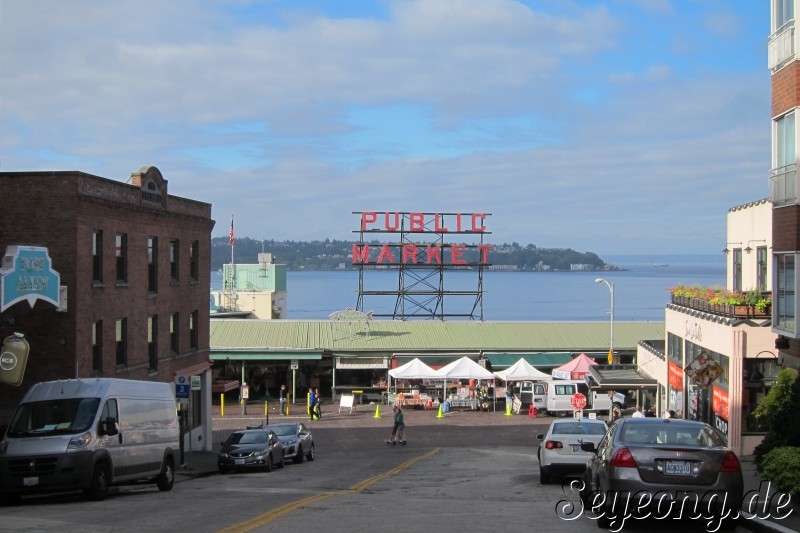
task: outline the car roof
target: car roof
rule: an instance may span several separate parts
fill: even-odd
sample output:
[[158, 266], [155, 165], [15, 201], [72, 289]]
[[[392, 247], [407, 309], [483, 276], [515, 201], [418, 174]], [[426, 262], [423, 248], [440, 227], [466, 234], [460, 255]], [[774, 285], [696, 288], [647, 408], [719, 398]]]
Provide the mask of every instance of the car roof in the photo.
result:
[[623, 424], [640, 424], [649, 425], [668, 424], [670, 425], [704, 427], [709, 425], [707, 423], [700, 421], [672, 418], [665, 418], [643, 417], [631, 418], [624, 418], [619, 420], [618, 423]]

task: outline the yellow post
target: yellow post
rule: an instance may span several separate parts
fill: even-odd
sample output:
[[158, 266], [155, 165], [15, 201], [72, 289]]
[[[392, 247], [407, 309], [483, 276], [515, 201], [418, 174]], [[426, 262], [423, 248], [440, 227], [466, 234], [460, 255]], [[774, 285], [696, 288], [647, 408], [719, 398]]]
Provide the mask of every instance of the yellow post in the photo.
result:
[[290, 413], [290, 394], [287, 393], [286, 398], [286, 403], [285, 401], [286, 407], [286, 413], [287, 417]]
[[220, 413], [223, 418], [224, 416], [224, 393], [221, 393], [220, 398]]
[[510, 402], [507, 397], [506, 406], [506, 411], [505, 416], [513, 416], [511, 402]]
[[266, 400], [264, 403], [264, 416], [267, 416], [268, 412], [268, 403]]

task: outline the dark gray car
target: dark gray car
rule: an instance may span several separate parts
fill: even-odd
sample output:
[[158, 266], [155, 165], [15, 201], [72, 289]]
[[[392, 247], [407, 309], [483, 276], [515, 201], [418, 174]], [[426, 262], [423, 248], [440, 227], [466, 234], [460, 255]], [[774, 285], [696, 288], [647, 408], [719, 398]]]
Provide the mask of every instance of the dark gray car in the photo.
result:
[[303, 462], [304, 458], [313, 461], [315, 457], [315, 447], [311, 431], [302, 422], [289, 422], [285, 423], [271, 424], [265, 428], [274, 432], [281, 441], [283, 445], [283, 452], [285, 461], [291, 459], [293, 463], [298, 464]]
[[593, 452], [584, 475], [581, 497], [586, 505], [595, 514], [599, 528], [609, 528], [614, 522], [647, 514], [658, 519], [679, 514], [688, 518], [718, 520], [724, 529], [731, 530], [736, 527], [736, 514], [743, 498], [743, 481], [741, 465], [736, 455], [728, 448], [724, 436], [711, 426], [703, 422], [674, 419], [644, 418], [625, 418], [615, 422], [596, 447], [590, 443], [583, 444], [582, 449]]
[[225, 473], [231, 470], [245, 470], [262, 469], [270, 472], [274, 465], [282, 467], [284, 463], [283, 447], [281, 442], [273, 431], [259, 428], [236, 431], [229, 436], [227, 440], [222, 443], [222, 447], [218, 455], [218, 468], [221, 473]]

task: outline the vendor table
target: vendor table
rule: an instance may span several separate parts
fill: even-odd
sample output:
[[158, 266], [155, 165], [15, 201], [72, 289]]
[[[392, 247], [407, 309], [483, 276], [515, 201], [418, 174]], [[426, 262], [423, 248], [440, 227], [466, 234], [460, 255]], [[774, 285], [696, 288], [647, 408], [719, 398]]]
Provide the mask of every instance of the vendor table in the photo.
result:
[[468, 408], [472, 410], [478, 410], [480, 407], [480, 400], [477, 398], [455, 398], [451, 399], [448, 399], [447, 402], [451, 408]]

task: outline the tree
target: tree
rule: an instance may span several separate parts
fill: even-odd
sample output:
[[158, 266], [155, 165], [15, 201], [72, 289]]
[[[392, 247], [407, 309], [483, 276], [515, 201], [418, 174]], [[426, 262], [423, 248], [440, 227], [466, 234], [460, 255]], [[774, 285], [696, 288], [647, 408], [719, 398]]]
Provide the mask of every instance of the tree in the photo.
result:
[[775, 384], [753, 414], [760, 420], [766, 422], [768, 431], [762, 442], [755, 448], [754, 453], [755, 462], [760, 472], [763, 466], [762, 462], [765, 455], [774, 448], [789, 446], [800, 446], [800, 381], [797, 377], [798, 373], [793, 369], [783, 369], [777, 375]]

